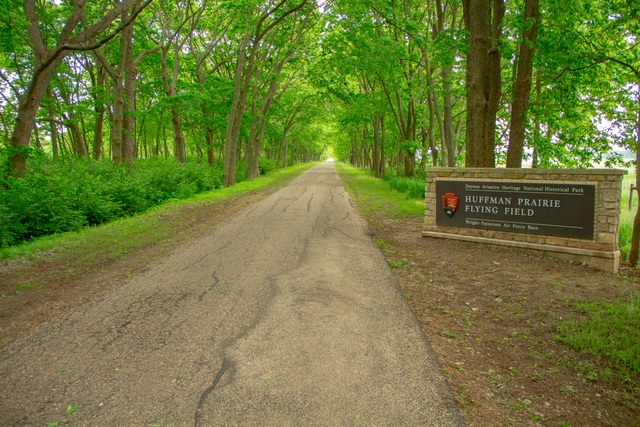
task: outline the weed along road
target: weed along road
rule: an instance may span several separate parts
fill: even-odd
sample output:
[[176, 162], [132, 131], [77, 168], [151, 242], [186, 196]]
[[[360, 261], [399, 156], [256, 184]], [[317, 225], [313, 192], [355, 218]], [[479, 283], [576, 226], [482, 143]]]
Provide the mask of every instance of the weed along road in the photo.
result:
[[0, 425], [63, 425], [66, 421], [75, 426], [259, 426], [340, 426], [359, 425], [462, 426], [462, 421], [436, 359], [381, 252], [366, 234], [366, 226], [354, 209], [332, 163], [323, 163], [302, 174], [286, 187], [211, 229], [205, 236], [188, 243], [140, 275], [131, 278], [11, 344], [1, 352]]

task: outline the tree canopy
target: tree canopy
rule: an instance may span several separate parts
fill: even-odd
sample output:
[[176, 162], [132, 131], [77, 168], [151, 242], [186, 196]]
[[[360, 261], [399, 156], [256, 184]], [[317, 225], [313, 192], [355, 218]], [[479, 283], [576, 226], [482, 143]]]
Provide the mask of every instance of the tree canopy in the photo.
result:
[[224, 185], [234, 185], [238, 168], [245, 168], [248, 179], [258, 177], [260, 161], [270, 161], [278, 168], [327, 156], [329, 146], [336, 156], [372, 170], [378, 176], [388, 173], [413, 176], [432, 166], [520, 167], [523, 161], [535, 167], [587, 167], [597, 163], [616, 164], [615, 149], [636, 151], [640, 126], [640, 5], [632, 0], [461, 0], [227, 0], [139, 0], [107, 1], [1, 0], [0, 33], [0, 119], [4, 173], [22, 175], [33, 152], [41, 151], [53, 157], [79, 157], [108, 158], [132, 168], [136, 159], [157, 156], [174, 157], [181, 163], [190, 157], [224, 169]]

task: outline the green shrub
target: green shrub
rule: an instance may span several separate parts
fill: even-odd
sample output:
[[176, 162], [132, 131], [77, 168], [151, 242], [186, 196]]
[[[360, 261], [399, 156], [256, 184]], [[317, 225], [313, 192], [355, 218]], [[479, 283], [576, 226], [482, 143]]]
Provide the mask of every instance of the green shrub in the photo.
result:
[[259, 158], [258, 163], [258, 165], [260, 176], [265, 175], [270, 172], [276, 169], [276, 162], [273, 160], [261, 158]]
[[[21, 178], [10, 177], [0, 180], [0, 247], [10, 246], [39, 237], [62, 232], [78, 230], [83, 227], [105, 223], [122, 217], [139, 213], [171, 199], [182, 199], [221, 187], [222, 181], [222, 170], [218, 167], [211, 168], [207, 164], [191, 161], [181, 164], [173, 159], [156, 158], [136, 161], [135, 169], [130, 170], [122, 166], [114, 168], [110, 160], [96, 161], [85, 159], [51, 159], [41, 153], [35, 153], [29, 160], [25, 176]], [[238, 182], [246, 178], [246, 166], [239, 165]], [[5, 160], [0, 153], [0, 162]]]
[[621, 258], [628, 261], [631, 244], [632, 232], [633, 228], [632, 224], [628, 224], [627, 222], [621, 222], [619, 227], [619, 231], [618, 238], [619, 249], [621, 253]]

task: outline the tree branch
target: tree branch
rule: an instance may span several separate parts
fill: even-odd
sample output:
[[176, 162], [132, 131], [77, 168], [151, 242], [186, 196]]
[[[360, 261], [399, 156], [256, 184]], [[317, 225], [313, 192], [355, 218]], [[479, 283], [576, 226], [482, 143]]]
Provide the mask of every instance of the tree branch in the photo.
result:
[[125, 19], [120, 24], [113, 32], [97, 42], [90, 44], [85, 44], [90, 40], [100, 33], [99, 29], [104, 27], [103, 31], [115, 18], [111, 19], [108, 23], [106, 18], [114, 15], [113, 11], [118, 11], [116, 16], [129, 7], [129, 3], [136, 3], [138, 0], [130, 0], [124, 3], [120, 3], [119, 6], [115, 7], [98, 23], [74, 37], [70, 42], [60, 45], [50, 52], [46, 60], [36, 69], [36, 73], [41, 72], [57, 60], [60, 55], [66, 51], [85, 51], [97, 49], [112, 39], [134, 20], [153, 0], [148, 0]]

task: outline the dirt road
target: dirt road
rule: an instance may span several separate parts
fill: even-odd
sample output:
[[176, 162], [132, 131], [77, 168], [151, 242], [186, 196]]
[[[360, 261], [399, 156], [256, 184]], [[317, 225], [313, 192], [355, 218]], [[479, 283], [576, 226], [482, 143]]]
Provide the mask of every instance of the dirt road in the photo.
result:
[[186, 245], [139, 276], [132, 278], [4, 348], [0, 354], [0, 425], [43, 425], [54, 423], [84, 426], [361, 425], [463, 426], [434, 354], [413, 314], [406, 305], [396, 279], [378, 248], [372, 243], [331, 163], [324, 163], [299, 176], [291, 184], [212, 229], [205, 236]]

